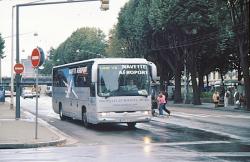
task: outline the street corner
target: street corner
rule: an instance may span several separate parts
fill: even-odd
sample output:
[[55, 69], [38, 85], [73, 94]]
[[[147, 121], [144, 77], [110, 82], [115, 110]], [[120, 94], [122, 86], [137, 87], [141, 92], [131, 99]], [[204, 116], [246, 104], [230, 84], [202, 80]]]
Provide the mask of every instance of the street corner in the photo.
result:
[[49, 128], [45, 125], [39, 123], [37, 128], [37, 139], [35, 139], [35, 122], [33, 122], [26, 120], [10, 120], [4, 119], [6, 120], [0, 120], [0, 131], [1, 129], [0, 138], [0, 149], [14, 149], [29, 148], [33, 148], [49, 146], [58, 146], [62, 145], [66, 142], [67, 138], [61, 134], [60, 134]]
[[14, 109], [10, 109], [10, 104], [7, 102], [0, 102], [0, 119], [13, 119], [15, 118], [14, 113], [15, 115], [15, 111]]

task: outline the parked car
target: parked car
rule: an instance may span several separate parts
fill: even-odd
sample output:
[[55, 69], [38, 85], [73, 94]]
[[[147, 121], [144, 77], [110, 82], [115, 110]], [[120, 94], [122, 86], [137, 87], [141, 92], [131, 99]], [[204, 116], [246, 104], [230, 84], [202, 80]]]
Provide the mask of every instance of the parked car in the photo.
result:
[[[5, 90], [5, 97], [11, 97], [11, 91], [9, 90]], [[13, 96], [16, 96], [16, 92], [13, 92]]]
[[33, 98], [34, 96], [34, 95], [32, 91], [28, 89], [24, 89], [22, 93], [22, 97], [25, 99], [26, 98]]
[[45, 91], [46, 95], [51, 96], [52, 96], [52, 86], [47, 86], [46, 90]]
[[[33, 97], [36, 97], [36, 92], [34, 91], [32, 91]], [[40, 93], [38, 91], [38, 97], [40, 97]]]

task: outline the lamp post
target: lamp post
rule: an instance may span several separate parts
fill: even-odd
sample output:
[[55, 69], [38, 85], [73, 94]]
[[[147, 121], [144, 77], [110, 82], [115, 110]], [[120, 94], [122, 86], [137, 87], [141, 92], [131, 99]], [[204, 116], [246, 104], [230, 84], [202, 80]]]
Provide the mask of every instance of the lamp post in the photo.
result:
[[13, 109], [14, 105], [13, 107], [13, 101], [14, 85], [14, 75], [13, 70], [14, 64], [13, 66], [14, 62], [14, 10], [15, 6], [12, 6], [12, 25], [11, 34], [12, 32], [11, 36], [12, 40], [11, 38], [11, 92], [10, 105], [10, 109]]
[[2, 72], [1, 63], [2, 57], [0, 55], [0, 84], [2, 84], [2, 75], [1, 70]]
[[[96, 1], [100, 1], [98, 0], [73, 0], [71, 1], [61, 1], [53, 2], [35, 3], [31, 3], [17, 4], [17, 5], [12, 7], [12, 10], [15, 6], [16, 10], [16, 63], [19, 63], [19, 8], [22, 7], [34, 6], [49, 5], [58, 4], [75, 3], [83, 2]], [[19, 119], [20, 117], [20, 95], [21, 91], [20, 86], [21, 76], [20, 74], [16, 74], [16, 119]], [[13, 34], [12, 37], [13, 39]]]

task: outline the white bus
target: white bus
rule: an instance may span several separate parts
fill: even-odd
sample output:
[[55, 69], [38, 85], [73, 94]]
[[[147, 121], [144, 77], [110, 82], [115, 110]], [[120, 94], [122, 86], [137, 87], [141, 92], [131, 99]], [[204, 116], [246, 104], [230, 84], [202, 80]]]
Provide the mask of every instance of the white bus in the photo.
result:
[[156, 76], [156, 68], [154, 64], [144, 59], [138, 58], [100, 58], [96, 59], [93, 59], [57, 66], [53, 68], [53, 78], [52, 99], [54, 111], [59, 114], [62, 121], [67, 117], [82, 120], [84, 126], [87, 127], [90, 123], [94, 124], [103, 123], [127, 123], [128, 127], [134, 128], [137, 122], [148, 122], [151, 118], [151, 107], [150, 84], [152, 77]]

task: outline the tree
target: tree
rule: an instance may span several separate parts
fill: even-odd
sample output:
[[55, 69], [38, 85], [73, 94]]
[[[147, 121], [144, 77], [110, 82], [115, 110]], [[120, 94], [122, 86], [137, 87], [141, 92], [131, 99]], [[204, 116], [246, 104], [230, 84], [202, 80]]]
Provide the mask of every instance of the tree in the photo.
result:
[[5, 42], [2, 37], [0, 32], [0, 58], [4, 58], [4, 54], [3, 56], [4, 52], [3, 50], [5, 47]]
[[102, 57], [106, 55], [105, 53], [105, 49], [107, 45], [105, 39], [105, 35], [100, 29], [85, 27], [78, 29], [74, 32], [72, 34], [68, 39], [61, 44], [59, 46], [54, 52], [53, 61], [56, 65], [61, 64], [69, 63], [77, 61], [89, 59], [94, 58]]
[[118, 38], [117, 33], [117, 28], [115, 25], [114, 28], [110, 30], [109, 34], [109, 38], [108, 47], [106, 48], [106, 52], [108, 57], [126, 57], [129, 55], [125, 52], [127, 52], [126, 48], [127, 49], [126, 45], [125, 40], [124, 41], [121, 37], [121, 39]]
[[[207, 76], [210, 72], [218, 70], [222, 76], [229, 70], [237, 67], [239, 71], [239, 58], [236, 54], [235, 47], [235, 43], [236, 37], [234, 36], [230, 21], [231, 19], [225, 1], [209, 0], [195, 0], [191, 1], [181, 0], [130, 0], [121, 11], [119, 15], [117, 27], [114, 33], [115, 42], [119, 43], [120, 47], [125, 47], [122, 55], [126, 57], [143, 57], [153, 61], [157, 66], [160, 76], [162, 82], [172, 78], [171, 76], [174, 72], [175, 86], [175, 102], [181, 102], [181, 77], [185, 62], [187, 70], [191, 75], [192, 86], [193, 90], [193, 104], [201, 104], [200, 97], [200, 93], [204, 88], [204, 76]], [[242, 2], [235, 1], [234, 4]], [[248, 4], [249, 0], [245, 0]], [[249, 60], [249, 56], [246, 60]]]
[[48, 58], [45, 59], [45, 62], [43, 66], [44, 66], [44, 70], [43, 68], [40, 72], [41, 74], [50, 75], [52, 74], [52, 69], [54, 64], [52, 59], [53, 59], [54, 54], [55, 50], [53, 47], [51, 47], [48, 53]]
[[230, 12], [232, 23], [233, 31], [234, 31], [238, 47], [239, 54], [240, 58], [240, 64], [242, 68], [244, 80], [245, 92], [246, 99], [247, 105], [247, 109], [250, 110], [250, 84], [249, 65], [250, 65], [249, 60], [249, 10], [249, 0], [239, 0], [241, 1], [235, 0], [228, 0], [228, 6], [230, 10]]
[[[209, 23], [209, 15], [208, 8], [209, 2], [205, 0], [186, 1], [182, 0], [177, 1], [173, 0], [157, 0], [151, 2], [150, 15], [149, 13], [150, 23], [153, 27], [162, 36], [158, 49], [165, 50], [165, 56], [161, 56], [167, 60], [169, 64], [174, 64], [170, 67], [173, 67], [175, 76], [175, 87], [176, 85], [175, 97], [177, 97], [176, 102], [181, 102], [180, 94], [181, 72], [183, 68], [183, 62], [185, 58], [187, 64], [188, 70], [191, 74], [191, 77], [194, 95], [193, 100], [193, 104], [200, 104], [199, 93], [199, 88], [196, 80], [199, 69], [199, 61], [201, 57], [202, 51], [204, 51], [204, 45], [198, 42], [202, 41], [202, 36], [208, 31], [212, 29]], [[170, 59], [171, 56], [174, 59]], [[168, 60], [172, 60], [171, 62]]]
[[146, 31], [144, 28], [147, 22], [148, 21], [142, 21], [146, 19], [145, 9], [146, 10], [147, 1], [143, 0], [140, 1], [136, 0], [132, 0], [127, 3], [121, 10], [119, 14], [116, 34], [118, 39], [122, 42], [122, 44], [123, 56], [125, 53], [125, 57], [144, 57], [145, 53], [146, 52], [143, 51], [147, 49], [144, 49], [149, 47], [144, 45], [141, 40], [144, 35], [140, 32], [144, 32]]

